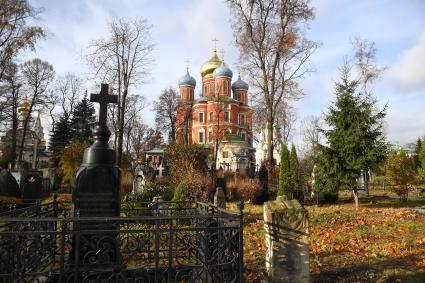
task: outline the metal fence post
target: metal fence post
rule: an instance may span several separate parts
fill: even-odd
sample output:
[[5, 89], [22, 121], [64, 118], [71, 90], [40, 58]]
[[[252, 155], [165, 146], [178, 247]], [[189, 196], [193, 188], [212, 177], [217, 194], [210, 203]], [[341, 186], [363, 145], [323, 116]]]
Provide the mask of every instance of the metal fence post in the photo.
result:
[[243, 241], [243, 215], [244, 203], [242, 199], [241, 201], [239, 201], [237, 205], [239, 212], [239, 273], [240, 279], [239, 277], [239, 282], [243, 282], [244, 264], [244, 260]]
[[65, 211], [62, 211], [61, 227], [61, 231], [60, 254], [60, 278], [59, 282], [63, 282], [64, 277], [65, 261], [65, 250], [66, 240], [67, 228], [67, 224], [65, 215]]

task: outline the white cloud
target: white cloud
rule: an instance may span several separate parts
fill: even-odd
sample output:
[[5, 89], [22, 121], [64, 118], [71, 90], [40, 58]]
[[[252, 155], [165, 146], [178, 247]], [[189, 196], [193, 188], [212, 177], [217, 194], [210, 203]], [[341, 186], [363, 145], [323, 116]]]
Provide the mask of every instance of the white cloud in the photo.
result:
[[403, 91], [408, 92], [416, 91], [425, 89], [425, 31], [419, 37], [419, 39], [415, 45], [408, 49], [403, 52], [398, 58], [396, 63], [392, 66], [390, 68], [387, 73], [386, 78], [388, 80], [398, 88]]

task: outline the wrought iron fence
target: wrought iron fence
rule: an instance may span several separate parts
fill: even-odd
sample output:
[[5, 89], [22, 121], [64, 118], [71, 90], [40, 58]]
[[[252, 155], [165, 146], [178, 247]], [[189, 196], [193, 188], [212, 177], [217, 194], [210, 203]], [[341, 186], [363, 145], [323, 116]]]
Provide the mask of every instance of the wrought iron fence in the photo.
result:
[[137, 208], [123, 208], [121, 217], [72, 217], [70, 204], [53, 201], [48, 204], [40, 204], [21, 210], [13, 210], [6, 214], [0, 215], [0, 282], [226, 282], [242, 282], [243, 266], [243, 215], [241, 206], [239, 212], [235, 213], [203, 203], [197, 202], [193, 205], [186, 202], [164, 202], [142, 205]]

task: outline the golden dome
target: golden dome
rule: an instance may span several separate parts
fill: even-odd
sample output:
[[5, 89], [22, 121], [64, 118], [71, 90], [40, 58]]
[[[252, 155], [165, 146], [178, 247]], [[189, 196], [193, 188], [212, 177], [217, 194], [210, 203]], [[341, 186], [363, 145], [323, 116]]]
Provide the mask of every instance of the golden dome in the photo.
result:
[[212, 74], [214, 70], [220, 66], [222, 62], [218, 56], [216, 50], [214, 50], [214, 53], [212, 57], [206, 62], [201, 66], [201, 76], [204, 77], [205, 75]]
[[24, 100], [20, 105], [19, 107], [18, 105], [18, 112], [22, 114], [28, 114], [30, 107], [30, 105], [28, 101], [26, 95], [24, 99]]

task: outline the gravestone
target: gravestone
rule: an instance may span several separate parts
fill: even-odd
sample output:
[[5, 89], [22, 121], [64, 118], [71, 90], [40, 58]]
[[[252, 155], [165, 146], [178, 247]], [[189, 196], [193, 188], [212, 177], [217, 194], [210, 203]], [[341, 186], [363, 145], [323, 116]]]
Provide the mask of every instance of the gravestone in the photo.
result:
[[25, 173], [23, 179], [21, 180], [22, 188], [22, 195], [23, 203], [26, 204], [32, 204], [43, 197], [43, 183], [42, 185], [43, 180], [42, 177], [41, 172], [34, 170], [30, 170]]
[[[117, 103], [117, 96], [113, 95], [108, 95], [108, 84], [102, 84], [100, 94], [91, 94], [90, 101], [100, 103], [99, 117], [99, 121], [94, 131], [94, 142], [90, 147], [85, 150], [81, 166], [76, 174], [75, 181], [75, 187], [72, 195], [73, 209], [74, 217], [115, 217], [120, 215], [120, 170], [116, 163], [116, 158], [115, 151], [110, 147], [108, 142], [111, 134], [106, 125], [107, 111], [107, 103]], [[86, 234], [78, 240], [74, 237], [74, 249], [78, 243], [79, 257], [79, 264], [94, 264], [107, 265], [116, 263], [119, 258], [119, 243], [117, 239], [118, 233], [112, 231], [118, 231], [119, 227], [113, 223], [105, 221], [104, 222], [96, 221], [91, 222], [83, 221], [73, 228], [80, 230], [82, 235], [86, 230], [108, 230], [112, 233], [96, 233]]]
[[17, 181], [13, 175], [7, 170], [4, 169], [0, 171], [0, 196], [19, 198], [21, 197], [21, 192]]
[[274, 201], [269, 201], [264, 204], [264, 222], [266, 242], [266, 270], [267, 276], [266, 281], [272, 283], [279, 283], [288, 282], [299, 283], [310, 282], [309, 269], [308, 221], [308, 216], [307, 212], [297, 200], [288, 200], [284, 197], [279, 197]]
[[226, 203], [225, 194], [222, 187], [217, 187], [214, 196], [214, 205], [218, 208], [226, 209]]

